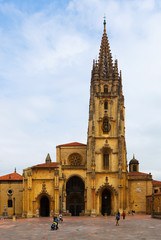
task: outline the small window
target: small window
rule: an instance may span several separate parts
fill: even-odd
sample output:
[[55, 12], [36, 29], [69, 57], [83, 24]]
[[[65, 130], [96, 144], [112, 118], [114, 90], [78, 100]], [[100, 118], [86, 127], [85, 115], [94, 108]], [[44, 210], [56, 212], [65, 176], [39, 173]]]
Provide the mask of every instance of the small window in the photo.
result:
[[8, 200], [8, 207], [12, 207], [12, 200]]
[[154, 193], [157, 193], [158, 191], [158, 189], [156, 189], [155, 188]]
[[108, 170], [109, 168], [109, 154], [108, 153], [104, 153], [103, 156], [103, 165], [104, 169]]
[[137, 172], [137, 166], [135, 165], [133, 165], [133, 172]]
[[106, 100], [104, 103], [104, 110], [107, 110], [108, 108], [108, 102]]
[[108, 86], [106, 84], [104, 87], [104, 93], [108, 93]]

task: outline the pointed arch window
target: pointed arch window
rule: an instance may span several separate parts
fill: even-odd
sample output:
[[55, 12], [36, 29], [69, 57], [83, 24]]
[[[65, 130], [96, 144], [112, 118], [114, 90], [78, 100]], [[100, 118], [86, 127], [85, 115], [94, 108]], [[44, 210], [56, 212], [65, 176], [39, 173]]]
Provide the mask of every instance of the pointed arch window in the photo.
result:
[[108, 102], [106, 100], [104, 103], [104, 110], [107, 110], [108, 108]]
[[108, 91], [108, 86], [106, 85], [104, 85], [104, 93], [106, 93], [107, 95]]
[[109, 170], [109, 154], [108, 153], [104, 153], [103, 156], [103, 168], [107, 170]]

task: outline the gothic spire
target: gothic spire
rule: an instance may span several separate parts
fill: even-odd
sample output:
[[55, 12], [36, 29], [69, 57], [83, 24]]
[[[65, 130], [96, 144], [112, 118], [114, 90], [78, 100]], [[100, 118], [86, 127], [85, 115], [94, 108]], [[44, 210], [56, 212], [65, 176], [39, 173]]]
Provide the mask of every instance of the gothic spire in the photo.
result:
[[46, 164], [52, 163], [51, 162], [50, 154], [48, 152], [45, 162], [46, 160]]
[[104, 77], [108, 77], [111, 72], [112, 75], [113, 68], [112, 57], [110, 48], [107, 35], [106, 30], [106, 21], [104, 18], [104, 32], [102, 38], [100, 49], [98, 65], [99, 69], [99, 72], [100, 76]]

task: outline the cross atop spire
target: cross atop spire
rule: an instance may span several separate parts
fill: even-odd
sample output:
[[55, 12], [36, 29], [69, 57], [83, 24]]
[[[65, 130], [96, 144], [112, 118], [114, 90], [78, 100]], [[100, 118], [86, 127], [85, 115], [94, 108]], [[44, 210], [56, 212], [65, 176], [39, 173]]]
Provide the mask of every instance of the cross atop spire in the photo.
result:
[[104, 15], [104, 23], [103, 21], [104, 27], [104, 33], [106, 33], [106, 17]]

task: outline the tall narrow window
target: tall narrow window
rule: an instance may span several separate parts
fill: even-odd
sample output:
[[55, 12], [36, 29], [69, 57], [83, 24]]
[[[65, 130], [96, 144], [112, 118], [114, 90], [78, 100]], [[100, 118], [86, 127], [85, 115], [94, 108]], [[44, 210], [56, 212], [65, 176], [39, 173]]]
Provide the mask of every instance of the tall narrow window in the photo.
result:
[[108, 86], [106, 84], [104, 87], [104, 93], [108, 93]]
[[106, 100], [104, 103], [104, 110], [107, 110], [108, 108], [108, 102]]
[[103, 165], [104, 169], [108, 170], [109, 168], [109, 154], [108, 153], [104, 153], [103, 156]]
[[8, 207], [12, 207], [12, 200], [8, 200]]

